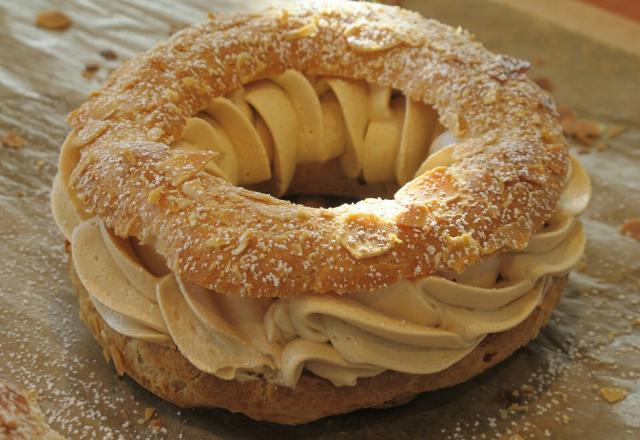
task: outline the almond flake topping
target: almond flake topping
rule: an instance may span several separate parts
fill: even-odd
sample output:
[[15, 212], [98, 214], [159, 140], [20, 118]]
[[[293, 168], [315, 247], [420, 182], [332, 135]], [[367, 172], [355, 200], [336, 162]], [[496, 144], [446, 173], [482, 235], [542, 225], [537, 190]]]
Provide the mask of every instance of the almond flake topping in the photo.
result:
[[356, 259], [362, 259], [382, 255], [388, 252], [397, 244], [402, 242], [397, 235], [398, 231], [397, 226], [372, 213], [350, 213], [345, 217], [343, 226], [339, 241], [344, 248]]

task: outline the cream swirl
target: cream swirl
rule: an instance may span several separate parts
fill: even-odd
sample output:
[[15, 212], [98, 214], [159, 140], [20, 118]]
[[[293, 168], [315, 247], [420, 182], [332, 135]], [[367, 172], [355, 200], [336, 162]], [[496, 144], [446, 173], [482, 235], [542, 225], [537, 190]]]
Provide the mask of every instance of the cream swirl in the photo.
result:
[[403, 184], [412, 178], [421, 162], [426, 158], [437, 124], [437, 113], [429, 106], [393, 93], [392, 88], [368, 84], [364, 82], [331, 77], [309, 78], [294, 70], [288, 70], [281, 75], [252, 82], [224, 97], [217, 97], [196, 117], [187, 120], [182, 137], [174, 143], [174, 148], [190, 150], [213, 150], [221, 154], [207, 165], [207, 171], [236, 185], [250, 185], [269, 181], [268, 190], [278, 195], [284, 194], [290, 185], [297, 165], [338, 160], [343, 173], [348, 177], [354, 178], [361, 175], [367, 183], [396, 182]]
[[114, 330], [128, 336], [155, 343], [173, 343], [196, 368], [224, 379], [250, 380], [258, 375], [274, 382], [293, 387], [305, 369], [338, 385], [355, 385], [358, 378], [375, 375], [386, 370], [423, 374], [440, 371], [458, 361], [474, 348], [486, 334], [507, 330], [523, 321], [541, 301], [549, 275], [568, 271], [581, 255], [584, 245], [584, 232], [575, 217], [588, 201], [588, 183], [584, 169], [574, 160], [572, 176], [556, 214], [544, 229], [536, 234], [523, 252], [496, 255], [467, 269], [454, 280], [451, 275], [430, 276], [413, 283], [406, 281], [372, 292], [341, 296], [303, 295], [291, 298], [254, 299], [216, 293], [182, 281], [169, 272], [151, 248], [117, 237], [95, 218], [76, 223], [70, 238], [75, 268], [99, 313]]
[[[212, 292], [181, 280], [165, 270], [150, 272], [156, 258], [152, 249], [117, 237], [96, 218], [78, 224], [71, 238], [75, 269], [98, 311], [113, 329], [125, 335], [155, 343], [173, 343], [196, 368], [224, 379], [248, 380], [258, 375], [274, 382], [293, 387], [305, 369], [338, 385], [355, 385], [358, 378], [375, 375], [386, 370], [423, 374], [441, 371], [459, 360], [472, 350], [486, 334], [507, 330], [524, 321], [540, 302], [550, 275], [566, 272], [576, 263], [584, 248], [584, 234], [579, 223], [567, 229], [561, 221], [535, 236], [537, 241], [552, 246], [544, 250], [498, 255], [469, 268], [454, 281], [443, 276], [430, 276], [413, 283], [405, 281], [377, 291], [346, 296], [322, 295], [302, 295], [290, 298], [270, 299], [245, 298]], [[147, 297], [155, 288], [156, 300]]]
[[[541, 301], [551, 275], [567, 272], [582, 255], [585, 241], [583, 229], [576, 218], [589, 202], [590, 184], [586, 172], [574, 158], [565, 190], [553, 216], [522, 252], [494, 255], [459, 274], [435, 274], [413, 282], [406, 281], [372, 292], [344, 295], [302, 295], [285, 298], [245, 298], [211, 291], [184, 281], [169, 271], [155, 250], [132, 239], [120, 239], [97, 218], [91, 218], [68, 190], [68, 176], [78, 160], [78, 151], [72, 148], [73, 132], [63, 147], [51, 198], [55, 221], [71, 243], [74, 267], [98, 312], [113, 330], [129, 337], [160, 344], [173, 344], [198, 369], [224, 379], [250, 380], [258, 376], [293, 388], [305, 369], [340, 386], [354, 386], [359, 378], [377, 375], [386, 370], [423, 374], [438, 372], [462, 359], [488, 334], [507, 330], [524, 321]], [[189, 149], [213, 149], [221, 154], [206, 170], [240, 185], [271, 181], [273, 192], [285, 193], [297, 164], [337, 160], [346, 176], [363, 176], [368, 182], [403, 181], [434, 167], [450, 165], [453, 138], [449, 132], [439, 133], [432, 110], [401, 97], [394, 97], [391, 89], [335, 78], [308, 79], [295, 71], [288, 71], [279, 77], [256, 81], [226, 97], [214, 98], [204, 113], [188, 120], [182, 137], [173, 147]]]

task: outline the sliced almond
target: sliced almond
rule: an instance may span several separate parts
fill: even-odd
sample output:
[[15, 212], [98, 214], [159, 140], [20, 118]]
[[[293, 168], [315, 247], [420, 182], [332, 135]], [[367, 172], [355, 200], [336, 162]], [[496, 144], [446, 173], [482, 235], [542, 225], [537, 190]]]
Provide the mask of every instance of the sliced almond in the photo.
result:
[[341, 233], [340, 232], [339, 241], [344, 248], [356, 259], [361, 259], [373, 257], [385, 254], [389, 251], [397, 244], [401, 242], [398, 237], [398, 230], [396, 225], [383, 219], [379, 216], [372, 213], [364, 212], [357, 212], [347, 214], [344, 219]]
[[[183, 133], [182, 139], [195, 147], [195, 149], [205, 151], [212, 151], [220, 154], [216, 157], [215, 162], [227, 177], [230, 183], [234, 185], [238, 185], [239, 165], [235, 150], [229, 139], [222, 128], [212, 119], [206, 116], [187, 119]], [[213, 164], [209, 163], [207, 169], [211, 168]]]

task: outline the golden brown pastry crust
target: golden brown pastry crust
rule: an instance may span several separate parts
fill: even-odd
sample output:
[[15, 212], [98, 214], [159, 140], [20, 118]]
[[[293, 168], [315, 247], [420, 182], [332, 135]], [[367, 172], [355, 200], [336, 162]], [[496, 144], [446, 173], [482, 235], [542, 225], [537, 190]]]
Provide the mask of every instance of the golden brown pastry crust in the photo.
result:
[[[556, 207], [568, 168], [568, 154], [554, 105], [545, 93], [524, 76], [529, 63], [488, 52], [467, 33], [397, 8], [361, 2], [302, 3], [292, 9], [213, 17], [207, 22], [178, 32], [167, 42], [123, 64], [100, 91], [69, 116], [76, 134], [72, 147], [81, 149], [81, 159], [71, 175], [70, 187], [85, 208], [101, 218], [121, 236], [136, 236], [167, 257], [170, 269], [184, 278], [217, 291], [255, 296], [284, 296], [302, 293], [351, 292], [377, 288], [404, 279], [412, 280], [442, 270], [458, 270], [490, 253], [523, 247]], [[432, 169], [401, 188], [390, 201], [373, 207], [362, 202], [354, 206], [325, 209], [303, 207], [231, 185], [201, 171], [212, 154], [171, 150], [168, 146], [180, 136], [186, 119], [203, 108], [212, 97], [224, 95], [251, 79], [280, 73], [289, 67], [307, 74], [335, 75], [390, 86], [437, 109], [442, 123], [458, 138], [451, 166]], [[209, 246], [225, 238], [224, 246]]]
[[262, 380], [243, 382], [224, 380], [198, 370], [173, 347], [167, 347], [123, 336], [110, 328], [95, 310], [71, 263], [70, 274], [79, 297], [81, 317], [103, 349], [106, 356], [111, 358], [118, 373], [128, 375], [141, 385], [160, 397], [182, 407], [203, 407], [224, 408], [234, 412], [241, 412], [254, 419], [292, 425], [305, 423], [325, 417], [370, 407], [389, 406], [405, 403], [420, 393], [450, 386], [463, 382], [500, 362], [537, 336], [540, 329], [548, 320], [566, 285], [567, 276], [552, 277], [542, 302], [526, 320], [511, 330], [489, 335], [467, 356], [449, 368], [435, 374], [415, 375], [388, 371], [371, 378], [361, 378], [355, 387], [337, 387], [327, 381], [309, 373], [304, 373], [295, 388], [277, 386]]

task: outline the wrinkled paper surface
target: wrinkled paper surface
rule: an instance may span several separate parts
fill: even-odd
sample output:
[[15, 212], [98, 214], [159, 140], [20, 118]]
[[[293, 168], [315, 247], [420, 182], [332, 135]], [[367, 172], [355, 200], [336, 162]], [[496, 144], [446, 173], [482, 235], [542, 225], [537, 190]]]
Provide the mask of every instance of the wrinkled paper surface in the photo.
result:
[[[640, 317], [640, 242], [621, 236], [617, 229], [624, 219], [640, 215], [640, 60], [492, 2], [409, 1], [404, 4], [447, 23], [467, 27], [490, 49], [538, 62], [531, 75], [551, 78], [557, 101], [574, 109], [580, 116], [628, 127], [622, 135], [608, 142], [609, 148], [580, 155], [593, 180], [594, 196], [584, 220], [589, 239], [585, 268], [572, 274], [570, 286], [550, 322], [535, 341], [499, 366], [460, 386], [424, 395], [407, 405], [390, 410], [366, 410], [293, 428], [255, 422], [222, 410], [182, 410], [157, 398], [127, 378], [118, 378], [78, 317], [78, 306], [67, 275], [63, 239], [53, 223], [47, 198], [56, 167], [58, 149], [67, 131], [66, 114], [79, 105], [118, 63], [155, 44], [186, 23], [204, 20], [208, 11], [228, 11], [250, 6], [221, 0], [171, 2], [150, 0], [102, 1], [83, 0], [50, 2], [1, 0], [0, 5], [0, 135], [13, 129], [27, 141], [21, 149], [0, 148], [0, 378], [37, 391], [50, 424], [69, 438], [283, 438], [494, 438], [498, 436], [532, 438], [632, 439], [640, 437], [640, 327], [631, 324]], [[38, 10], [61, 8], [73, 19], [73, 26], [64, 32], [45, 31], [32, 25]], [[612, 405], [601, 398], [600, 387], [622, 387], [630, 392], [625, 399]], [[158, 433], [140, 421], [146, 407], [155, 407], [163, 427]], [[93, 79], [82, 77], [86, 64], [100, 64]], [[107, 61], [98, 52], [109, 48], [117, 53], [119, 59]], [[249, 2], [256, 9], [265, 2]]]

